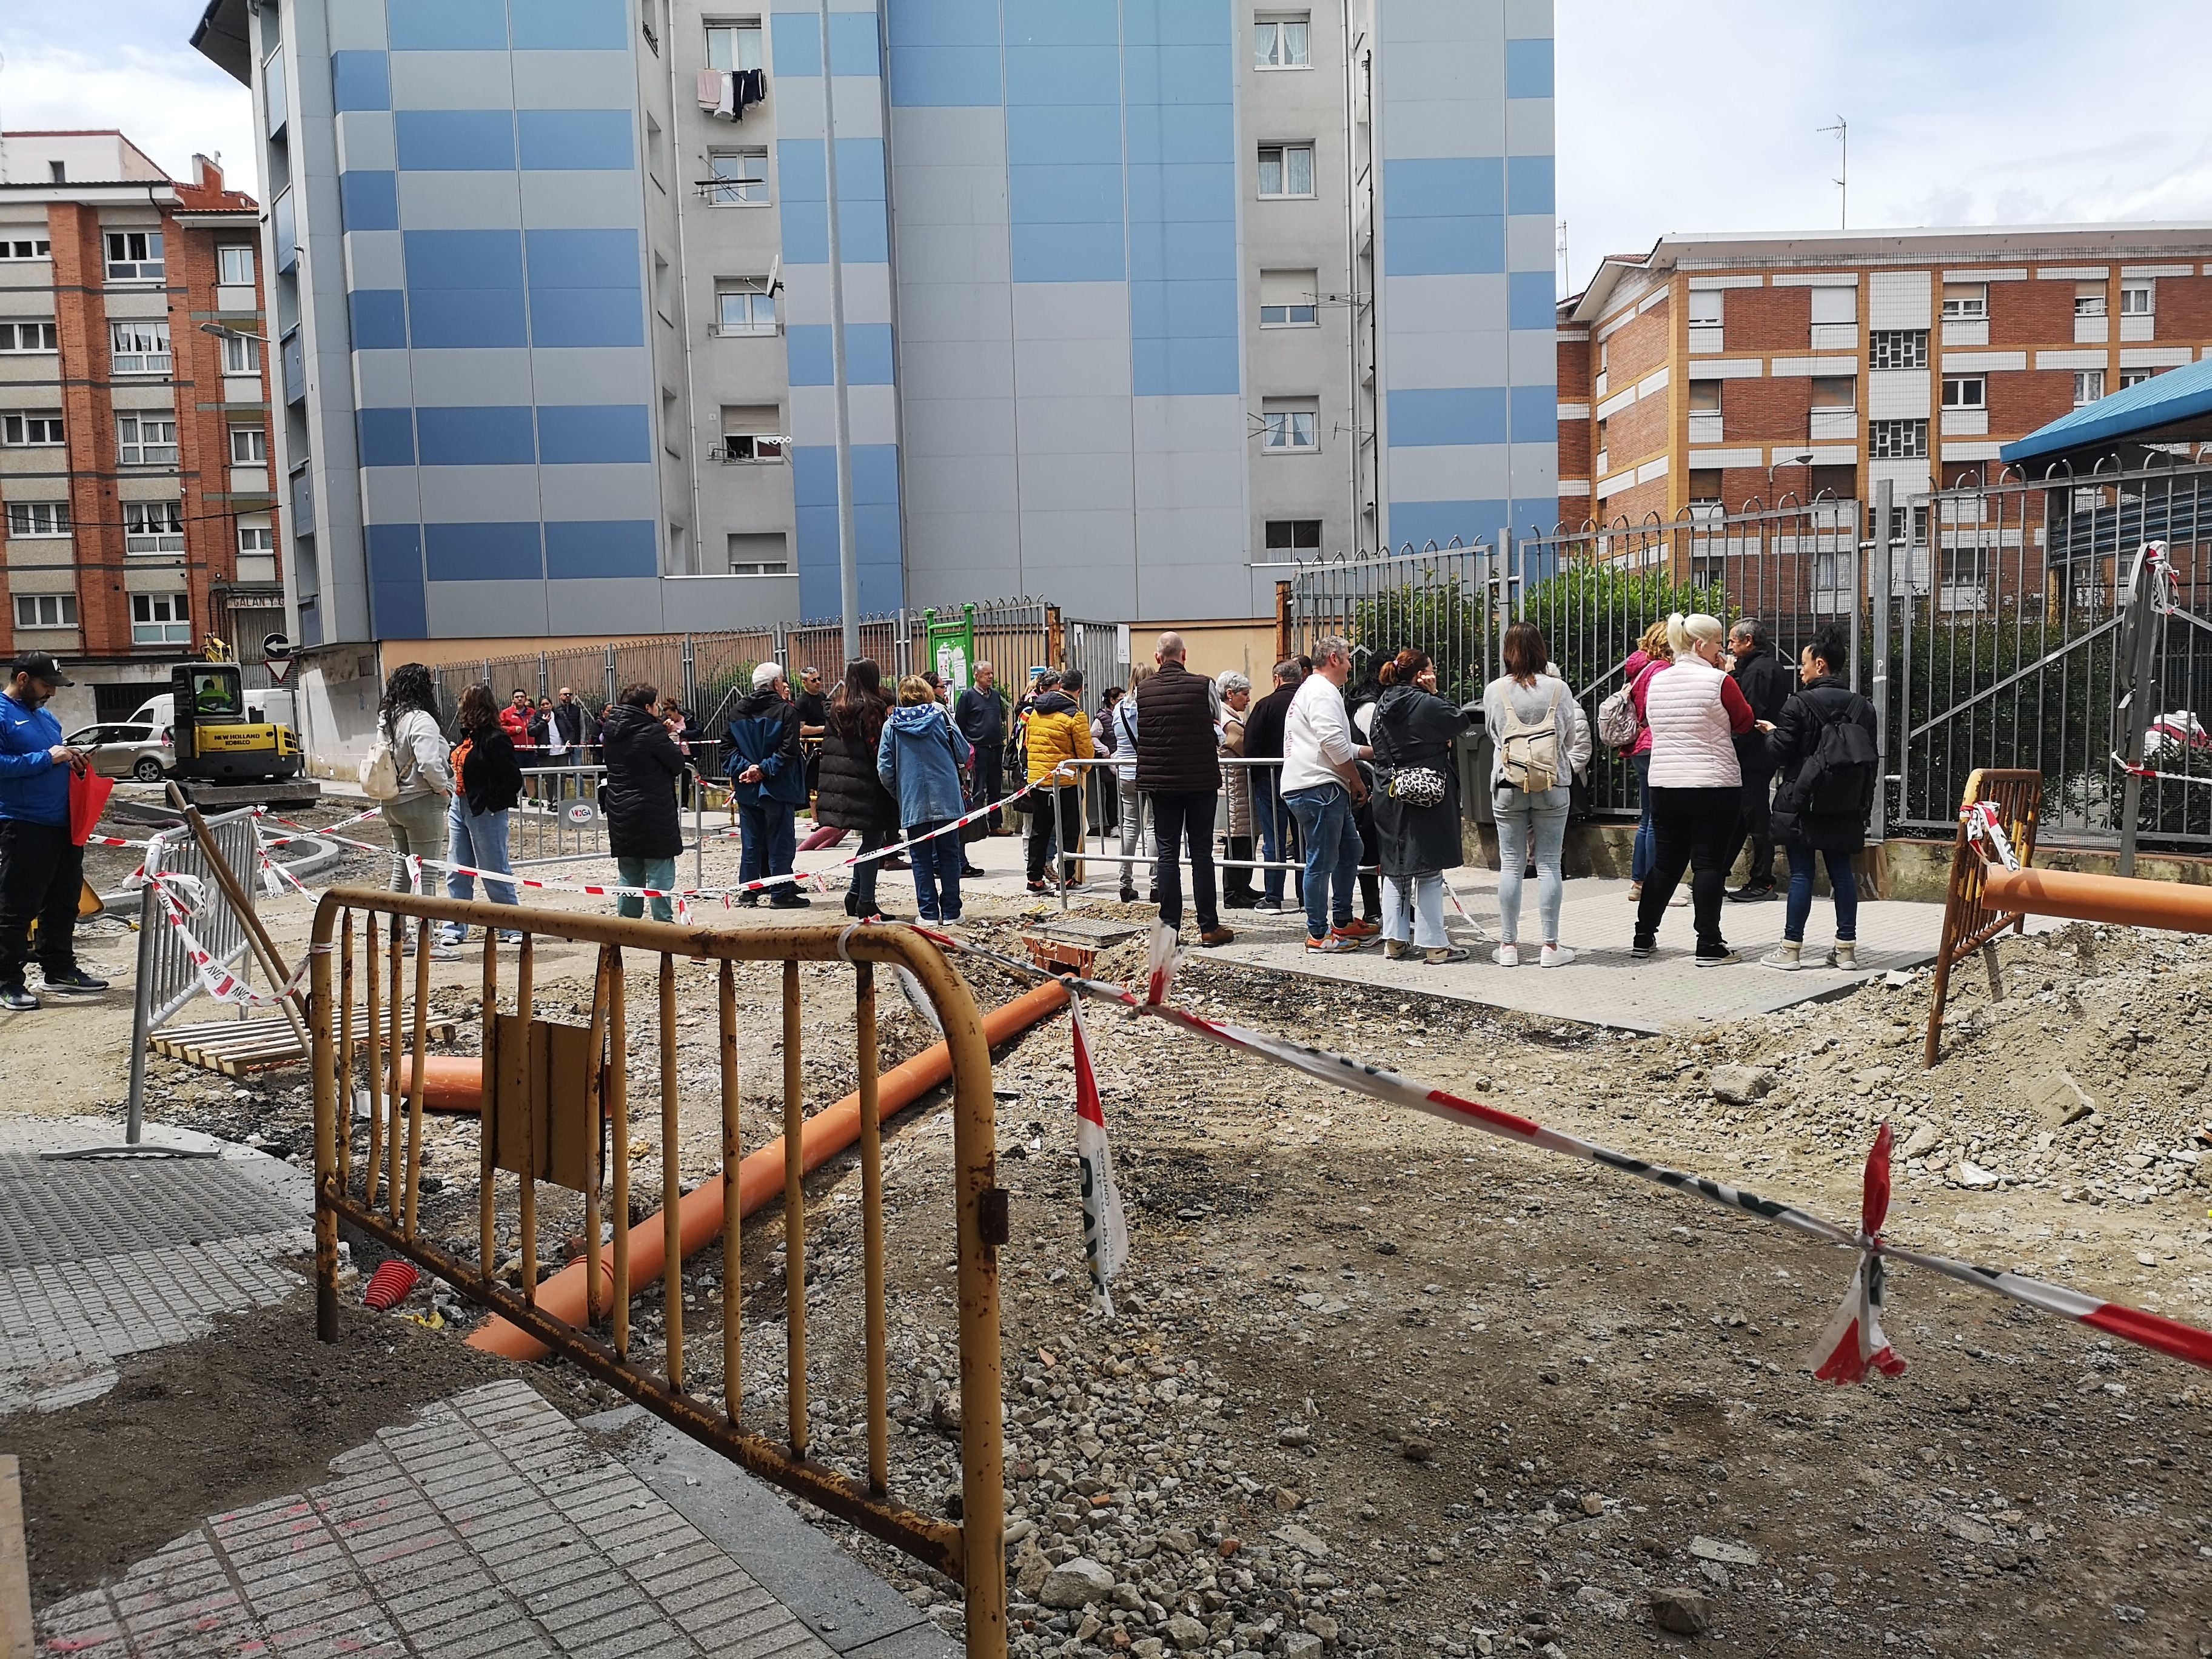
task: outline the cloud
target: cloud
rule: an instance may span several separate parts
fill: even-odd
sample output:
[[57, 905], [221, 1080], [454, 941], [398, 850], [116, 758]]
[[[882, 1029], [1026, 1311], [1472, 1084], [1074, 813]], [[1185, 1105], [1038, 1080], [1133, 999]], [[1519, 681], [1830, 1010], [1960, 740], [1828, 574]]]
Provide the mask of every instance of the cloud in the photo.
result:
[[246, 89], [191, 50], [181, 33], [175, 46], [148, 45], [115, 36], [95, 51], [27, 37], [15, 29], [0, 40], [7, 62], [0, 76], [0, 102], [9, 131], [118, 129], [173, 177], [188, 179], [193, 153], [221, 154], [228, 184], [258, 194], [258, 151], [254, 139], [251, 96]]
[[2099, 13], [2094, 28], [2081, 28], [2080, 7], [2054, 0], [1965, 0], [1934, 8], [1900, 0], [1808, 0], [1785, 8], [1758, 0], [1580, 0], [1557, 8], [1559, 190], [1578, 288], [1605, 253], [1643, 252], [1662, 234], [1834, 228], [1839, 210], [1838, 141], [1818, 131], [1841, 114], [1849, 120], [1849, 221], [1853, 227], [2212, 219], [2212, 149], [2188, 100], [2161, 95], [2155, 65], [2199, 62], [2212, 46], [2212, 9], [2197, 0], [2157, 0]]

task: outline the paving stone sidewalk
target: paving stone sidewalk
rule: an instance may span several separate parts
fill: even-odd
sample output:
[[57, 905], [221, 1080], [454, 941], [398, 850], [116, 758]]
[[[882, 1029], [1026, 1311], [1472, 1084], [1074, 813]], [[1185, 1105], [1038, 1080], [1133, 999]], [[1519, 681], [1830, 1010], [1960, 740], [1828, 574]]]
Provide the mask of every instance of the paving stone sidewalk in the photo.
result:
[[422, 1409], [415, 1420], [332, 1461], [332, 1482], [211, 1519], [134, 1568], [123, 1582], [52, 1605], [39, 1618], [40, 1655], [75, 1659], [134, 1659], [140, 1655], [421, 1656], [422, 1659], [832, 1659], [832, 1648], [672, 1504], [520, 1380], [492, 1383]]
[[50, 1160], [45, 1152], [113, 1145], [123, 1138], [119, 1124], [95, 1118], [0, 1118], [0, 1412], [58, 1409], [103, 1394], [117, 1379], [112, 1362], [130, 1354], [188, 1341], [211, 1330], [216, 1314], [276, 1304], [301, 1283], [281, 1258], [312, 1249], [313, 1180], [304, 1172], [258, 1153], [187, 1132], [148, 1128], [148, 1138], [222, 1152], [218, 1158]]

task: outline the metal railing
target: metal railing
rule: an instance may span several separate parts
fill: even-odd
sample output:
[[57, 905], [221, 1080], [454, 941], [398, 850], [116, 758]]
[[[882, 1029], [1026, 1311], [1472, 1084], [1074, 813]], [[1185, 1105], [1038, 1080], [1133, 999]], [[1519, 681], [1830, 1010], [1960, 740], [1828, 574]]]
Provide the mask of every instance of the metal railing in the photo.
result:
[[[904, 927], [795, 927], [730, 932], [343, 888], [325, 892], [314, 915], [312, 1005], [315, 1138], [317, 1336], [337, 1340], [338, 1231], [343, 1223], [446, 1280], [453, 1290], [723, 1455], [963, 1583], [970, 1659], [1002, 1659], [1007, 1650], [997, 1245], [1004, 1242], [1004, 1198], [994, 1184], [994, 1116], [990, 1057], [981, 1017], [960, 976], [933, 945]], [[876, 991], [878, 966], [911, 972], [941, 1024], [951, 1073], [963, 1482], [959, 1521], [935, 1520], [897, 1501], [890, 1492], [888, 1353]], [[864, 1245], [866, 1444], [865, 1467], [847, 1470], [811, 1435], [802, 1133], [805, 1127], [800, 965], [852, 964]], [[781, 964], [786, 1421], [780, 1439], [744, 1421], [738, 963]], [[420, 1216], [431, 928], [438, 921], [481, 928], [483, 1037], [477, 1256], [467, 1260], [429, 1239]], [[679, 1223], [683, 1063], [703, 1044], [687, 1045], [679, 1016], [678, 962], [714, 963], [717, 1015], [711, 1042], [719, 1086], [721, 1273], [685, 1279]], [[664, 1247], [660, 1340], [642, 1338], [633, 1319], [631, 1163], [658, 1153]], [[542, 1018], [534, 995], [534, 950], [541, 938], [598, 948], [588, 1016], [581, 1025]], [[583, 1319], [556, 1313], [538, 1279], [544, 1246], [574, 1224], [581, 1203]], [[629, 1091], [632, 1040], [658, 1058], [655, 1144], [632, 1151]], [[687, 1292], [720, 1311], [720, 1352], [698, 1365], [684, 1341]], [[501, 1175], [512, 1176], [520, 1288], [499, 1280]], [[625, 952], [647, 963], [651, 992], [634, 1024]], [[371, 1100], [364, 1155], [356, 1161], [349, 1107], [359, 1085]], [[495, 929], [520, 922], [526, 931], [508, 963]], [[416, 935], [412, 994], [404, 990], [403, 934]], [[570, 1195], [548, 1217], [540, 1185]], [[720, 1401], [701, 1389], [713, 1372]]]

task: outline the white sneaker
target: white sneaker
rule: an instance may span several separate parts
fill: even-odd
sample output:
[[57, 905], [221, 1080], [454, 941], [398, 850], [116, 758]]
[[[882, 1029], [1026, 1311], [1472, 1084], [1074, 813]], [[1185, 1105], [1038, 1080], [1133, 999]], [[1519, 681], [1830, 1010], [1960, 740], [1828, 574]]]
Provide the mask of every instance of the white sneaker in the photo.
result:
[[1553, 968], [1564, 966], [1574, 960], [1578, 953], [1571, 947], [1547, 945], [1540, 949], [1540, 965], [1544, 968]]
[[1668, 901], [1668, 908], [1686, 908], [1692, 903], [1691, 891], [1685, 888], [1678, 887]]
[[1263, 898], [1251, 908], [1255, 914], [1273, 915], [1281, 915], [1285, 913], [1284, 906], [1280, 903], [1269, 902]]
[[1807, 965], [1803, 961], [1802, 943], [1784, 940], [1760, 960], [1761, 965], [1783, 971], [1796, 971]]
[[1493, 962], [1499, 965], [1510, 968], [1519, 966], [1521, 959], [1516, 944], [1500, 944], [1492, 952]]

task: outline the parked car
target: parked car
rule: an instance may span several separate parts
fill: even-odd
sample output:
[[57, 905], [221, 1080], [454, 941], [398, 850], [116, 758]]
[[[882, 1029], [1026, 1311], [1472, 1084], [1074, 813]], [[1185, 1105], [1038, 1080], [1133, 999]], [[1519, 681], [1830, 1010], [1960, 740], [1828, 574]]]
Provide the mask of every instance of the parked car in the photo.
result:
[[131, 778], [147, 782], [160, 782], [173, 765], [173, 753], [165, 730], [148, 723], [99, 724], [71, 733], [64, 740], [71, 745], [92, 750], [94, 771], [112, 778]]

